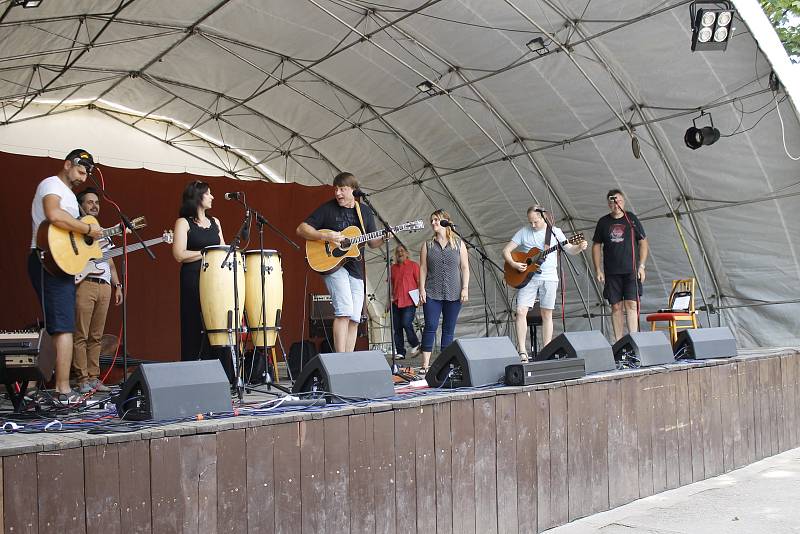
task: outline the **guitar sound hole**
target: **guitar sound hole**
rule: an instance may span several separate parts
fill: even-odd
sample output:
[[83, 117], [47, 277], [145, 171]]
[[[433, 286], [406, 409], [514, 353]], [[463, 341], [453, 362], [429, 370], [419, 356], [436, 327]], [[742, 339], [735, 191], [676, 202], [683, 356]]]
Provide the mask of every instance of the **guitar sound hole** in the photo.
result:
[[350, 247], [351, 246], [351, 242], [350, 239], [345, 239], [343, 240], [342, 240], [339, 247], [342, 249], [346, 249]]
[[90, 246], [94, 243], [94, 239], [90, 236], [85, 234], [83, 236], [84, 243], [89, 246]]

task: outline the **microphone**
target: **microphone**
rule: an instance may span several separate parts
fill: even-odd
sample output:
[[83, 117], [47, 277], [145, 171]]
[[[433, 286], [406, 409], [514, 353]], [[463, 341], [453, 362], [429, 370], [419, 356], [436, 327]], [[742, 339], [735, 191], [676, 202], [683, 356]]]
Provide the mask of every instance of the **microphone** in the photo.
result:
[[243, 192], [229, 192], [224, 194], [224, 198], [227, 200], [237, 200], [241, 198], [244, 194]]
[[443, 219], [439, 221], [439, 225], [442, 227], [455, 227], [456, 225], [448, 220], [447, 219]]
[[354, 198], [361, 198], [366, 197], [369, 195], [358, 189], [356, 190], [354, 190], [353, 193]]

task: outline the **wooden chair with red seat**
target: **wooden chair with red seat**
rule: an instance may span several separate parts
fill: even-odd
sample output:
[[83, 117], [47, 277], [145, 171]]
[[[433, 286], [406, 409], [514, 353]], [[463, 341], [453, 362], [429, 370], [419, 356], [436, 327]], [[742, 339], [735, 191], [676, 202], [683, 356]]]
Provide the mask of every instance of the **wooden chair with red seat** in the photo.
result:
[[[651, 323], [651, 330], [654, 331], [658, 329], [669, 330], [670, 338], [673, 344], [677, 341], [678, 331], [682, 329], [699, 328], [695, 306], [695, 278], [679, 280], [673, 280], [671, 292], [669, 298], [669, 307], [652, 314], [646, 315], [646, 320]], [[668, 323], [667, 327], [659, 327], [658, 323]]]

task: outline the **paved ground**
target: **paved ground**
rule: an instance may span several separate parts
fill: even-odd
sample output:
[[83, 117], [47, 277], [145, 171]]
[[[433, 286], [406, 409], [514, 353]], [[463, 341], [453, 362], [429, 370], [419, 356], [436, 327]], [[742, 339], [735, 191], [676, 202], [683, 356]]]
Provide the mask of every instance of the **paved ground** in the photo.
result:
[[800, 533], [800, 447], [724, 475], [649, 497], [612, 510], [575, 521], [569, 524], [546, 531], [549, 534], [639, 534], [693, 534], [712, 533], [716, 534], [755, 533]]

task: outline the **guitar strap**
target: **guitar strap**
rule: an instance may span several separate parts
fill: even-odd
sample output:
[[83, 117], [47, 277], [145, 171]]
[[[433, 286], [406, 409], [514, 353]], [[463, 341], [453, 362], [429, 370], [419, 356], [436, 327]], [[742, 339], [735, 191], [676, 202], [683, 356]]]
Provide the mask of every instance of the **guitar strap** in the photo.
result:
[[356, 201], [355, 203], [355, 207], [361, 228], [362, 234], [367, 234], [366, 229], [363, 220], [360, 208], [360, 202]]

